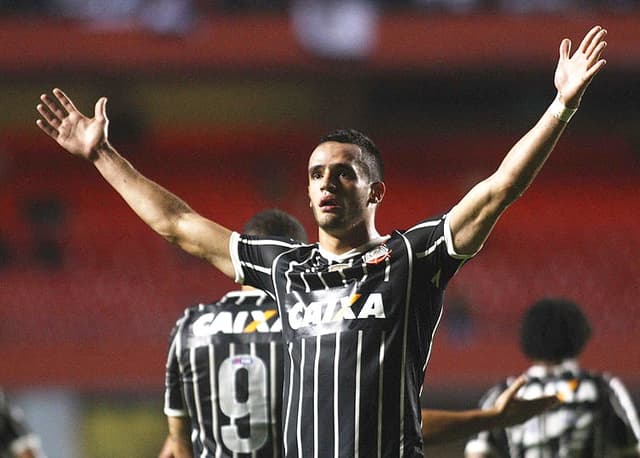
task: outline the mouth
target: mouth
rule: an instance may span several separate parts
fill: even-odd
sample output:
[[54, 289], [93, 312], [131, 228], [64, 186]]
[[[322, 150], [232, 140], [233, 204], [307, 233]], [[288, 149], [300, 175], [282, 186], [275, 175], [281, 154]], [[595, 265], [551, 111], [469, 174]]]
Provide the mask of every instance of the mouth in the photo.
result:
[[339, 208], [340, 207], [337, 200], [334, 196], [325, 196], [320, 200], [319, 207], [322, 211], [328, 212], [333, 211]]

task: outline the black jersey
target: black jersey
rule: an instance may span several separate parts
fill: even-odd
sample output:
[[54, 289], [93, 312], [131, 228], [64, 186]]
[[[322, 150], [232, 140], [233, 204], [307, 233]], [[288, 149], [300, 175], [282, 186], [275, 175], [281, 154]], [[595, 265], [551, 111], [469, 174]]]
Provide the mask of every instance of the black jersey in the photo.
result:
[[439, 216], [339, 256], [325, 252], [318, 244], [296, 245], [281, 240], [233, 235], [230, 249], [238, 280], [267, 291], [277, 298], [286, 346], [284, 392], [284, 444], [286, 457], [323, 457], [414, 457], [423, 455], [419, 398], [434, 333], [440, 318], [445, 287], [465, 258], [454, 254], [446, 216]]
[[24, 416], [22, 410], [17, 406], [10, 404], [4, 392], [0, 389], [0, 458], [16, 456], [29, 449], [35, 452], [40, 450], [39, 438], [29, 430], [24, 420]]
[[218, 303], [189, 307], [173, 329], [166, 370], [165, 414], [169, 416], [190, 416], [192, 428], [191, 438], [195, 457], [273, 458], [281, 456], [281, 420], [283, 357], [280, 322], [275, 302], [262, 291], [239, 291], [227, 293]]
[[[527, 371], [528, 381], [517, 394], [525, 398], [534, 398], [543, 395], [557, 394], [563, 401], [560, 405], [520, 425], [481, 433], [466, 444], [466, 452], [479, 453], [487, 456], [521, 458], [593, 458], [625, 456], [637, 456], [640, 437], [640, 426], [632, 400], [620, 380], [611, 376], [581, 370], [575, 361], [567, 361], [561, 365], [550, 368], [534, 366]], [[480, 402], [482, 409], [492, 406], [496, 397], [513, 381], [512, 379], [490, 389]], [[634, 450], [637, 455], [623, 455]]]

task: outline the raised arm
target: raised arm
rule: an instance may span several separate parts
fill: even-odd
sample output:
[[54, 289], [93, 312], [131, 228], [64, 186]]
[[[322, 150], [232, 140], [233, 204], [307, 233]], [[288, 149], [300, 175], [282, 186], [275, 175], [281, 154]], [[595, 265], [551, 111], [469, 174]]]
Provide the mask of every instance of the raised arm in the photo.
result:
[[96, 102], [94, 115], [92, 119], [83, 115], [60, 89], [53, 89], [53, 97], [43, 94], [37, 108], [41, 118], [36, 121], [37, 126], [71, 154], [91, 161], [107, 182], [116, 190], [139, 217], [155, 231], [190, 254], [203, 258], [231, 278], [235, 276], [229, 253], [229, 242], [231, 231], [199, 215], [183, 201], [158, 184], [150, 180], [137, 171], [127, 160], [122, 157], [108, 141], [108, 119], [106, 113], [107, 98], [103, 97]]
[[496, 428], [503, 428], [521, 423], [530, 418], [559, 403], [559, 399], [555, 396], [545, 396], [534, 399], [522, 399], [517, 397], [517, 393], [526, 381], [525, 376], [520, 376], [515, 382], [502, 392], [490, 409], [476, 409], [460, 411], [450, 411], [422, 409], [422, 431], [425, 447], [468, 437], [479, 432]]
[[590, 82], [606, 63], [600, 56], [607, 44], [604, 40], [607, 32], [601, 26], [595, 26], [585, 36], [575, 53], [571, 56], [571, 42], [568, 38], [561, 41], [559, 59], [555, 73], [554, 82], [557, 92], [557, 97], [533, 128], [511, 148], [495, 173], [472, 188], [450, 212], [449, 219], [455, 249], [460, 254], [472, 255], [480, 249], [497, 221], [508, 206], [524, 193], [538, 173], [563, 132], [571, 115], [578, 108], [581, 98]]

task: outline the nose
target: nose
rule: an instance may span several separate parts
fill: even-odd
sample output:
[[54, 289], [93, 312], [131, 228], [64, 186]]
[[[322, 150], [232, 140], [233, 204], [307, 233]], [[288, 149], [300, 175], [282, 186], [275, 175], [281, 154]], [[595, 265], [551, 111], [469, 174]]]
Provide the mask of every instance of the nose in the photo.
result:
[[334, 192], [336, 189], [336, 180], [333, 173], [328, 172], [323, 175], [320, 189], [323, 191]]

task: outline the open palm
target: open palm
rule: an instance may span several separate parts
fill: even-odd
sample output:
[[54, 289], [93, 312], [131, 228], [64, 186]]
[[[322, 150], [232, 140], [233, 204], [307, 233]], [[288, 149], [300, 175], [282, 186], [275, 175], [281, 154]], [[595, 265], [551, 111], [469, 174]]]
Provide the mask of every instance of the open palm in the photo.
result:
[[565, 38], [560, 44], [560, 56], [556, 70], [554, 80], [555, 85], [560, 95], [561, 101], [568, 107], [574, 108], [578, 106], [582, 95], [593, 78], [607, 62], [600, 57], [607, 44], [604, 39], [608, 31], [599, 26], [594, 26], [585, 36], [575, 53], [571, 56], [571, 41]]
[[51, 137], [61, 146], [72, 154], [90, 159], [93, 151], [107, 140], [108, 122], [106, 115], [106, 98], [101, 98], [96, 102], [94, 118], [88, 118], [79, 111], [65, 94], [59, 89], [53, 89], [55, 100], [44, 93], [41, 97], [42, 103], [36, 107], [42, 118], [36, 121], [38, 127]]

